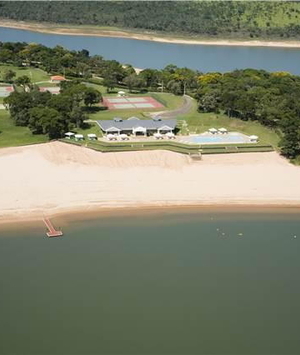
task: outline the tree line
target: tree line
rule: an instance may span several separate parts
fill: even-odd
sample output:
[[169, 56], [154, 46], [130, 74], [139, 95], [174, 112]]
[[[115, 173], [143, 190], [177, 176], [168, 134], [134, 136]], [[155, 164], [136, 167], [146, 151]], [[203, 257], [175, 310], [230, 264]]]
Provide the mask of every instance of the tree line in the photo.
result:
[[196, 35], [209, 37], [248, 38], [300, 38], [300, 4], [296, 1], [175, 1], [85, 1], [76, 2], [56, 1], [0, 1], [0, 17], [22, 21], [32, 21], [80, 25], [108, 26], [136, 30], [142, 30], [164, 32], [170, 34], [182, 34], [190, 36]]
[[11, 117], [17, 126], [25, 126], [29, 128], [33, 134], [47, 134], [50, 139], [63, 137], [65, 132], [79, 128], [84, 126], [84, 121], [88, 118], [85, 110], [85, 106], [89, 107], [93, 104], [100, 102], [102, 99], [101, 93], [93, 88], [87, 86], [76, 80], [61, 82], [60, 95], [52, 95], [49, 91], [41, 92], [37, 86], [31, 83], [28, 77], [22, 76], [16, 80], [19, 86], [17, 89], [4, 99], [4, 105], [9, 110]]
[[61, 94], [56, 96], [49, 93], [40, 93], [37, 87], [25, 76], [14, 79], [14, 72], [8, 68], [2, 75], [2, 79], [10, 80], [17, 86], [17, 90], [4, 100], [9, 109], [12, 117], [18, 125], [28, 126], [34, 133], [47, 133], [52, 138], [61, 136], [65, 132], [75, 126], [81, 126], [86, 118], [84, 106], [89, 106], [100, 101], [102, 97], [98, 91], [81, 83], [86, 80], [106, 86], [107, 92], [116, 87], [127, 87], [129, 91], [136, 90], [166, 91], [178, 95], [188, 94], [198, 99], [199, 112], [222, 112], [229, 116], [245, 120], [257, 121], [271, 129], [275, 129], [282, 135], [281, 150], [285, 156], [292, 159], [300, 155], [300, 77], [286, 72], [277, 72], [271, 73], [264, 70], [247, 69], [243, 70], [237, 70], [227, 73], [204, 73], [186, 68], [180, 68], [171, 64], [160, 70], [147, 68], [136, 74], [134, 68], [129, 65], [123, 65], [116, 61], [106, 60], [99, 56], [90, 56], [88, 51], [69, 51], [59, 46], [52, 48], [48, 48], [42, 45], [22, 43], [0, 43], [0, 61], [6, 64], [12, 64], [22, 66], [34, 66], [56, 74], [67, 74], [71, 80], [61, 84]]

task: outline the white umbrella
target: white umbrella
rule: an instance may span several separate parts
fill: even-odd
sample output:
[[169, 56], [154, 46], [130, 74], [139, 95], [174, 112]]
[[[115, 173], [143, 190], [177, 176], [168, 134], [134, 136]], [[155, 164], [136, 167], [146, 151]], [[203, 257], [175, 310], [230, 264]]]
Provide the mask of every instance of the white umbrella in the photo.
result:
[[122, 140], [128, 140], [129, 138], [127, 134], [121, 134], [120, 137]]
[[225, 128], [219, 128], [218, 131], [222, 133], [226, 133], [229, 131]]
[[209, 131], [211, 133], [216, 133], [218, 130], [214, 128], [210, 128]]

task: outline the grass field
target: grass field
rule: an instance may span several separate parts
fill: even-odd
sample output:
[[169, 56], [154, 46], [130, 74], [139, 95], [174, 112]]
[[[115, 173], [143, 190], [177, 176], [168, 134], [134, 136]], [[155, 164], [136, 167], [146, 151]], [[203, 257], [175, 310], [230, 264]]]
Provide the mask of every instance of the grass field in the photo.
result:
[[0, 65], [0, 70], [1, 78], [4, 71], [9, 70], [16, 72], [16, 78], [20, 77], [25, 75], [29, 77], [33, 83], [34, 82], [49, 81], [50, 77], [47, 73], [40, 69], [36, 68], [26, 68], [28, 67], [21, 68], [10, 65]]
[[226, 114], [203, 113], [193, 112], [189, 114], [178, 118], [186, 121], [188, 125], [189, 133], [202, 133], [213, 127], [218, 128], [224, 127], [230, 131], [237, 131], [243, 133], [247, 135], [257, 135], [262, 143], [270, 144], [276, 149], [278, 148], [278, 144], [281, 139], [277, 132], [261, 125], [260, 123], [253, 121], [243, 121], [239, 119], [235, 118], [229, 118]]
[[9, 113], [5, 110], [0, 110], [0, 148], [5, 147], [26, 145], [39, 143], [43, 143], [48, 141], [47, 137], [43, 135], [33, 135], [28, 128], [25, 127], [15, 126], [13, 120], [9, 117]]

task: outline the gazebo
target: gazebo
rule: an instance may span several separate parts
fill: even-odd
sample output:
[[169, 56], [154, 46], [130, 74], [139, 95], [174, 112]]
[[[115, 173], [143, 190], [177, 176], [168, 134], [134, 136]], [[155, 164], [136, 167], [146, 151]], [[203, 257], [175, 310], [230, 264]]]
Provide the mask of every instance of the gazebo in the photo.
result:
[[125, 96], [126, 94], [126, 92], [124, 91], [118, 91], [118, 96], [121, 97]]
[[83, 140], [84, 138], [85, 137], [81, 134], [75, 134], [75, 136], [74, 136], [76, 141]]
[[91, 140], [97, 140], [97, 135], [93, 133], [91, 133], [87, 135], [88, 139]]
[[66, 139], [70, 139], [74, 137], [75, 135], [75, 133], [71, 132], [67, 132], [66, 134], [65, 132], [65, 137]]

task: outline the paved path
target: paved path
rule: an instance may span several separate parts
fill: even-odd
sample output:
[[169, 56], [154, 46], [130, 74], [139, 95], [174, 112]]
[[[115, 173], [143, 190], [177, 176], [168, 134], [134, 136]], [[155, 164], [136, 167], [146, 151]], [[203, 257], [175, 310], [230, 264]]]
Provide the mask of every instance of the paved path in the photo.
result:
[[178, 108], [174, 110], [169, 111], [155, 112], [151, 113], [151, 117], [155, 117], [158, 116], [165, 119], [170, 119], [175, 118], [181, 115], [183, 115], [189, 113], [189, 111], [191, 111], [193, 107], [193, 101], [194, 99], [187, 95], [186, 95], [184, 96], [183, 97], [183, 105]]

